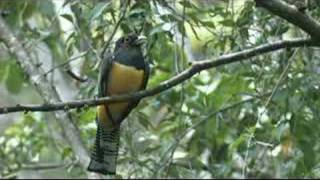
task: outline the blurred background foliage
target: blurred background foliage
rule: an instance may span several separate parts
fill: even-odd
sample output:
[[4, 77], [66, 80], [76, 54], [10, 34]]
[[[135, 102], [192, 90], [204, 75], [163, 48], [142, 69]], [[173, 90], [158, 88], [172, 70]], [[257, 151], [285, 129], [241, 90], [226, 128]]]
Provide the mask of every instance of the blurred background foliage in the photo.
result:
[[[118, 171], [118, 177], [129, 178], [137, 177], [210, 178], [231, 178], [252, 177], [263, 178], [300, 177], [311, 178], [320, 177], [320, 108], [319, 90], [320, 82], [320, 56], [318, 48], [300, 48], [283, 50], [252, 58], [248, 61], [231, 64], [202, 72], [186, 82], [157, 96], [145, 98], [122, 125], [121, 144]], [[105, 48], [107, 53], [113, 49], [115, 40], [125, 33], [136, 32], [147, 36], [148, 42], [144, 48], [152, 67], [151, 76], [148, 87], [153, 87], [183, 70], [193, 61], [215, 58], [220, 55], [241, 50], [272, 41], [305, 36], [298, 28], [275, 16], [261, 9], [256, 9], [253, 0], [176, 0], [134, 0], [128, 1], [94, 0], [90, 1], [78, 0], [33, 0], [21, 1], [1, 0], [0, 5], [0, 13], [31, 55], [39, 61], [39, 65], [47, 72], [40, 77], [49, 79], [52, 84], [56, 86], [64, 101], [75, 99], [91, 98], [95, 96], [100, 55]], [[26, 113], [22, 112], [0, 116], [0, 177], [18, 176], [23, 178], [30, 177], [85, 177], [85, 172], [77, 163], [77, 159], [66, 141], [62, 132], [51, 113]], [[0, 107], [26, 103], [42, 103], [41, 98], [27, 81], [27, 77], [16, 63], [14, 57], [8, 54], [5, 45], [0, 43]], [[81, 131], [83, 141], [89, 150], [93, 144], [95, 136], [95, 108], [87, 108], [80, 110], [71, 110]], [[320, 9], [315, 6], [304, 11], [316, 19], [320, 18]], [[71, 72], [85, 80], [79, 82], [70, 76]]]

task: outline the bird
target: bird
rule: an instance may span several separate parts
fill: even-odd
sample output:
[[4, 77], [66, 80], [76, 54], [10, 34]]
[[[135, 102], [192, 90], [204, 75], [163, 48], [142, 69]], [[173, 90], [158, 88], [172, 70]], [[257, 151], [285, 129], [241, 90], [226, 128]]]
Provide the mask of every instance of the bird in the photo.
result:
[[[136, 34], [133, 33], [123, 36], [116, 41], [113, 53], [103, 58], [100, 67], [98, 82], [98, 97], [102, 97], [116, 95], [125, 94], [143, 90], [146, 88], [149, 77], [149, 64], [145, 59], [142, 52], [141, 46], [145, 42], [146, 38], [145, 36], [139, 36]], [[97, 112], [96, 119], [97, 129], [95, 142], [90, 162], [87, 169], [89, 171], [104, 174], [116, 174], [117, 160], [120, 137], [120, 126], [123, 121], [138, 104], [140, 100], [135, 99], [122, 102], [107, 103], [97, 106]]]

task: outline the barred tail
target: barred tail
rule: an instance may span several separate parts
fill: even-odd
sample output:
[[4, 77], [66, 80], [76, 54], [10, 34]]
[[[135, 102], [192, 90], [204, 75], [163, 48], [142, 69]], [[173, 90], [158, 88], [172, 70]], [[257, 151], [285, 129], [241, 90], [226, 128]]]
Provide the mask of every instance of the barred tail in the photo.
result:
[[119, 142], [119, 132], [120, 132], [119, 128], [115, 128], [114, 130], [107, 131], [101, 128], [101, 127], [98, 122], [98, 125], [95, 144], [92, 155], [91, 154], [91, 159], [90, 163], [88, 167], [88, 171], [96, 172], [104, 174], [115, 174], [116, 172], [117, 158], [118, 154]]

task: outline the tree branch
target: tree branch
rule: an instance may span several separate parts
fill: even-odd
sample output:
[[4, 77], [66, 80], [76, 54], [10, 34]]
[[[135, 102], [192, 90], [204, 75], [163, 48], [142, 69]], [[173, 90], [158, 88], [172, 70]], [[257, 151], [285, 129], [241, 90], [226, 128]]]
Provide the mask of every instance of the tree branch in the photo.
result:
[[255, 0], [257, 6], [263, 7], [272, 13], [284, 19], [297, 26], [313, 37], [313, 38], [320, 39], [320, 24], [315, 20], [309, 16], [301, 12], [296, 8], [295, 7], [288, 4], [283, 1], [279, 0]]
[[310, 39], [306, 39], [298, 39], [279, 41], [262, 45], [244, 50], [239, 52], [223, 55], [215, 59], [210, 60], [206, 60], [196, 61], [188, 68], [177, 75], [168, 80], [161, 83], [158, 86], [151, 89], [123, 95], [117, 95], [110, 97], [105, 97], [97, 99], [90, 99], [78, 100], [66, 102], [48, 103], [40, 105], [21, 105], [19, 104], [15, 106], [5, 107], [0, 107], [0, 114], [23, 111], [27, 112], [32, 111], [48, 111], [67, 110], [77, 108], [89, 107], [94, 106], [100, 105], [106, 103], [111, 103], [125, 101], [131, 99], [139, 99], [151, 96], [158, 94], [175, 86], [189, 79], [198, 73], [204, 70], [212, 68], [231, 63], [242, 61], [249, 58], [266, 53], [285, 48], [289, 48], [307, 46], [319, 46], [319, 43]]

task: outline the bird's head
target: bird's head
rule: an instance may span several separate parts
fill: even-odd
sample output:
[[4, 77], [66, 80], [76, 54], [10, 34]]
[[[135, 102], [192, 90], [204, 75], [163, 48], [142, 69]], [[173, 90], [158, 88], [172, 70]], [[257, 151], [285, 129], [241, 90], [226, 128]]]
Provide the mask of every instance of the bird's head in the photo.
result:
[[137, 34], [130, 34], [125, 36], [124, 36], [120, 38], [116, 41], [116, 45], [115, 49], [122, 48], [134, 47], [138, 47], [139, 48], [144, 42], [145, 44], [146, 38], [145, 36], [140, 36], [142, 35], [138, 36]]

